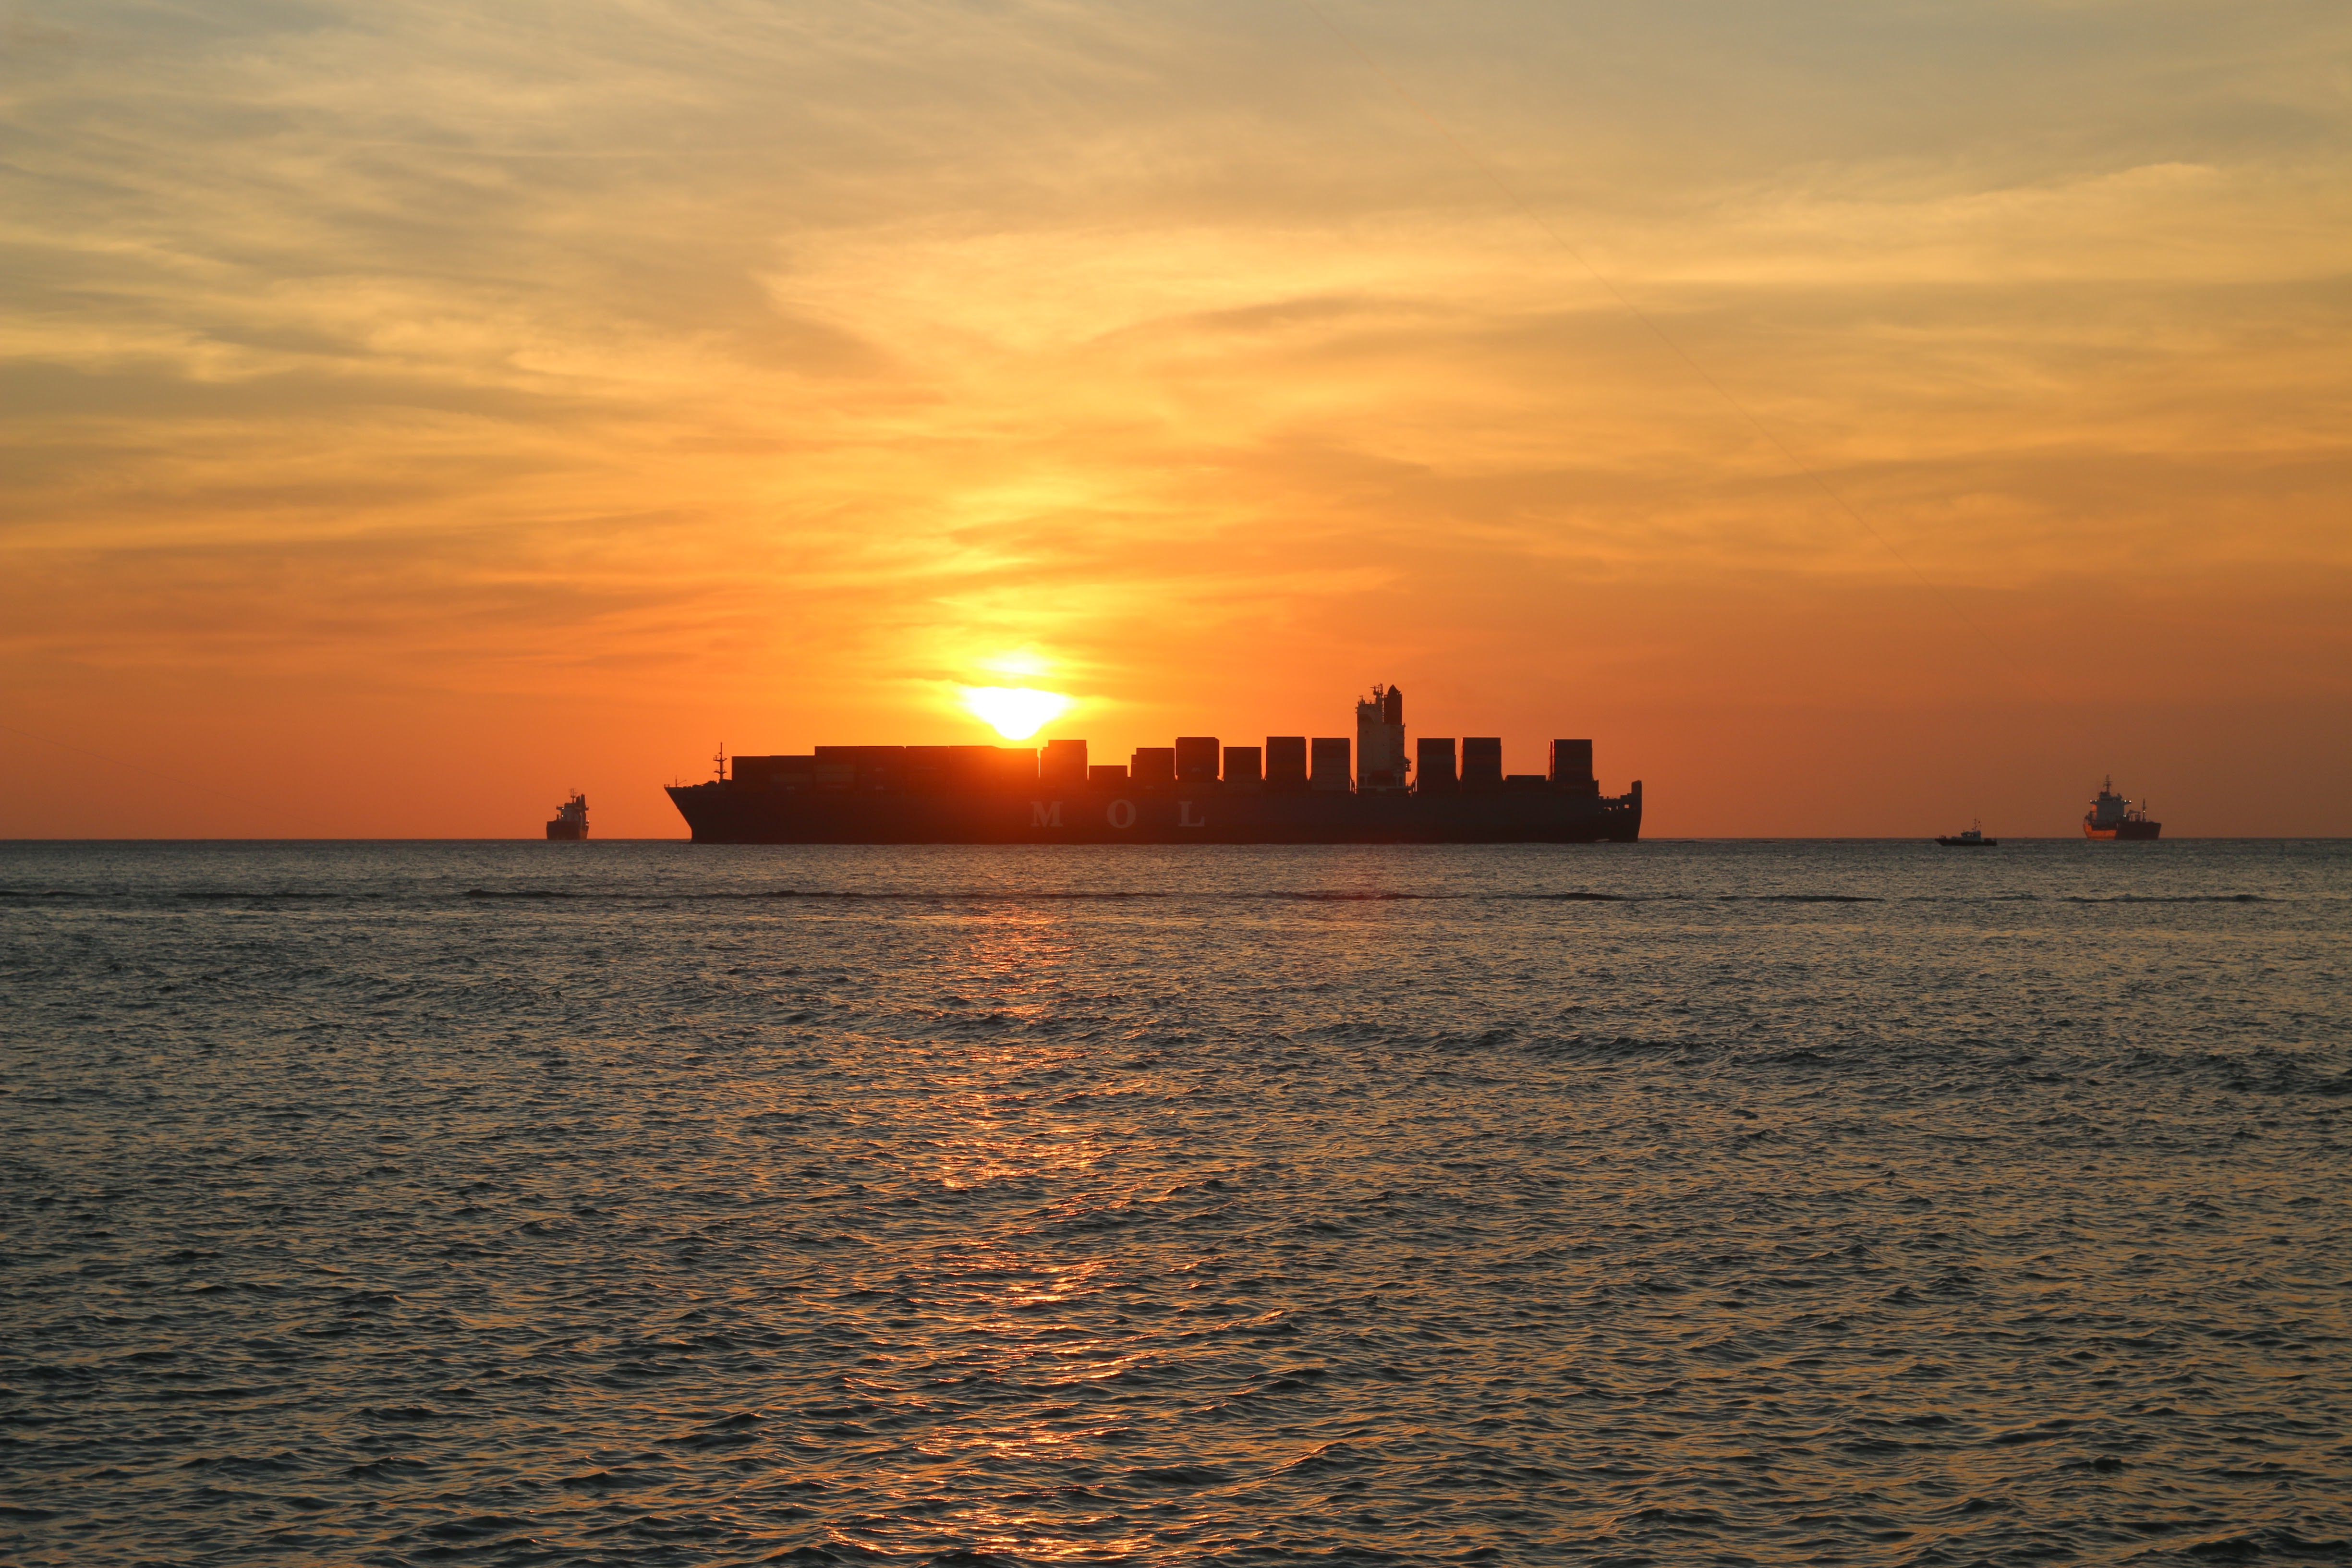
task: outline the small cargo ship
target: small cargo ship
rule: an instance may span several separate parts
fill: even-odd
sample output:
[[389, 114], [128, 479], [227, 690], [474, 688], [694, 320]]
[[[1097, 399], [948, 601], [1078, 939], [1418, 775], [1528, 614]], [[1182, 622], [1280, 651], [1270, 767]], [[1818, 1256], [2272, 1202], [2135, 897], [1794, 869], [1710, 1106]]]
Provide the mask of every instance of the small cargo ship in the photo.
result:
[[2155, 840], [2159, 837], [2162, 823], [2147, 818], [2145, 801], [2135, 804], [2112, 792], [2112, 777], [2108, 775], [2084, 818], [2084, 831], [2087, 838], [2108, 840]]
[[585, 794], [575, 792], [560, 809], [556, 816], [546, 823], [546, 839], [552, 841], [585, 841], [589, 836]]
[[1987, 837], [1982, 832], [1980, 821], [1976, 821], [1970, 828], [1956, 835], [1940, 836], [1935, 840], [1937, 845], [1948, 847], [1993, 847], [1999, 845], [1998, 837]]
[[1172, 746], [1137, 748], [1126, 764], [1092, 764], [1086, 740], [1051, 740], [1041, 748], [929, 745], [818, 746], [803, 754], [721, 758], [712, 781], [667, 789], [697, 843], [745, 844], [1171, 844], [1636, 843], [1640, 836], [1643, 784], [1636, 779], [1623, 795], [1601, 795], [1589, 739], [1552, 740], [1546, 773], [1504, 774], [1499, 737], [1418, 738], [1408, 758], [1402, 690], [1379, 685], [1356, 706], [1356, 736], [1268, 736], [1262, 745], [1223, 745], [1216, 736], [1179, 736]]

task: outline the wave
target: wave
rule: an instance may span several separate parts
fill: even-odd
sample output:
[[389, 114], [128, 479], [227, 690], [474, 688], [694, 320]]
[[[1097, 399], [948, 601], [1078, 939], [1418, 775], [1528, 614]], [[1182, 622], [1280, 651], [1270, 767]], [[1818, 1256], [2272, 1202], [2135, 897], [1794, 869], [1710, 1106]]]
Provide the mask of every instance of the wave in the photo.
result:
[[383, 896], [380, 891], [358, 890], [344, 892], [270, 890], [265, 891], [196, 889], [178, 891], [174, 896], [186, 900], [239, 900], [256, 901], [316, 901], [359, 898], [380, 898]]
[[2147, 895], [2124, 894], [2106, 896], [2075, 895], [2062, 896], [2057, 901], [2089, 904], [2252, 903], [2283, 901], [2271, 897], [2250, 893], [2227, 894]]
[[132, 890], [51, 889], [40, 889], [0, 888], [0, 899], [100, 899], [146, 897], [206, 901], [322, 901], [355, 899], [379, 899], [388, 896], [378, 890], [331, 891], [229, 889], [180, 889]]
[[1887, 901], [1883, 896], [1826, 893], [1777, 893], [1773, 894], [1725, 894], [1718, 897], [1724, 901], [1740, 900], [1809, 903], [1853, 903]]

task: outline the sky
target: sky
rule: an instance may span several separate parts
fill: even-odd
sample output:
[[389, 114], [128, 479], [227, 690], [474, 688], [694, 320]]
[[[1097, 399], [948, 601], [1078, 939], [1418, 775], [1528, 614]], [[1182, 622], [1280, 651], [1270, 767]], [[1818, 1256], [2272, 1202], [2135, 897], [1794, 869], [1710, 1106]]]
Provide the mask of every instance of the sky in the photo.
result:
[[1502, 734], [1510, 771], [1538, 771], [1549, 738], [1591, 736], [1604, 788], [1643, 780], [1650, 835], [2071, 834], [2105, 774], [2181, 836], [2352, 834], [2352, 7], [2327, 3], [1456, 0], [931, 4], [74, 0], [0, 7], [0, 837], [533, 837], [568, 790], [585, 789], [599, 837], [682, 835], [660, 785], [709, 775], [712, 753], [995, 739], [961, 701], [969, 686], [1035, 685], [1073, 700], [1045, 736], [1087, 737], [1098, 762], [1182, 734], [1352, 733], [1352, 702], [1378, 680], [1402, 686], [1413, 734]]

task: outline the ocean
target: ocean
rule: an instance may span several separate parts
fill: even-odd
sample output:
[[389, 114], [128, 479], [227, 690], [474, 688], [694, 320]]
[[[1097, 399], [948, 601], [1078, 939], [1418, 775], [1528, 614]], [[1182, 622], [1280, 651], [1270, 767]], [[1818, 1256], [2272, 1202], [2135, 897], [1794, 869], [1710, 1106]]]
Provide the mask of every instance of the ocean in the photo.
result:
[[1968, 851], [1887, 841], [1369, 848], [722, 847], [668, 843], [19, 843], [0, 847], [0, 1556], [25, 1564], [1385, 1563], [1689, 1564], [2352, 1562], [2352, 842], [2063, 840]]

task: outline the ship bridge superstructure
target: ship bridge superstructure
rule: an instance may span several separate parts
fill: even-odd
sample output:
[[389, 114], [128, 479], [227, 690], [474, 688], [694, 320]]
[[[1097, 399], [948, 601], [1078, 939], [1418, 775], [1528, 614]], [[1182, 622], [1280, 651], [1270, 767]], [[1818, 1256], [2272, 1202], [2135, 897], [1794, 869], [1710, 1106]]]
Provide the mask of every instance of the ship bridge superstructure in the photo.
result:
[[1367, 791], [1404, 790], [1408, 785], [1409, 763], [1406, 757], [1402, 695], [1400, 687], [1374, 685], [1370, 698], [1357, 702], [1357, 789]]

